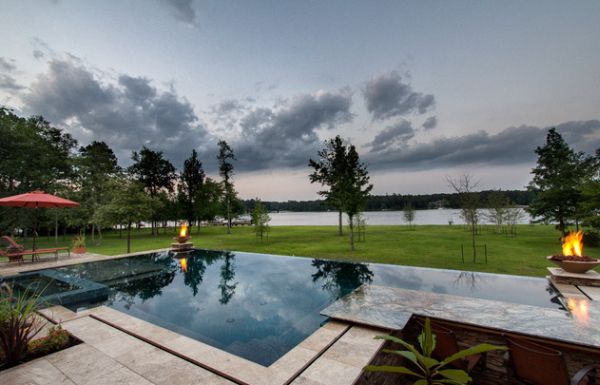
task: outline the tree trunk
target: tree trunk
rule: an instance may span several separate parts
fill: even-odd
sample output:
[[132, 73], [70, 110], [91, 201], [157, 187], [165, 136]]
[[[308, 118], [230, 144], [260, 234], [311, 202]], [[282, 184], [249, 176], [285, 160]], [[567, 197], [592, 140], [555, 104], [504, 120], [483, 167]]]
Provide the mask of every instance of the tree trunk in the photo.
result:
[[475, 264], [476, 260], [476, 230], [477, 232], [476, 225], [476, 224], [473, 220], [472, 225], [472, 239], [473, 257], [473, 261]]
[[91, 236], [92, 234], [92, 244], [96, 245], [95, 244], [95, 223], [92, 223]]
[[342, 237], [341, 236], [343, 235], [342, 224], [343, 220], [342, 219], [342, 214], [343, 214], [341, 210], [339, 210], [338, 213], [338, 236]]
[[231, 228], [232, 226], [230, 208], [230, 200], [231, 199], [227, 198], [227, 234], [231, 234]]
[[57, 213], [55, 210], [55, 245], [59, 244], [58, 243], [58, 220]]
[[563, 237], [566, 235], [565, 230], [565, 224], [563, 219], [562, 216], [559, 220], [559, 229]]
[[354, 238], [354, 233], [353, 216], [349, 216], [349, 235], [350, 241], [351, 251], [355, 251]]
[[131, 251], [131, 229], [132, 225], [130, 221], [128, 224], [127, 245], [127, 253], [130, 253]]

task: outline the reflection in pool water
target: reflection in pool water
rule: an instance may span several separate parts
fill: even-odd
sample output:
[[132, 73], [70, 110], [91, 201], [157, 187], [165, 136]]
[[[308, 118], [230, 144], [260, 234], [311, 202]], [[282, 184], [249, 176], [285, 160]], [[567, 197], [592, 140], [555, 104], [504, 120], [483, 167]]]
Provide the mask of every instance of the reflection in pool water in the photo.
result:
[[69, 266], [50, 270], [65, 279], [86, 279], [110, 287], [108, 298], [68, 305], [72, 310], [103, 304], [264, 365], [269, 365], [315, 331], [327, 319], [319, 314], [326, 306], [364, 284], [373, 284], [508, 301], [557, 308], [553, 300], [556, 295], [543, 279], [375, 264], [338, 262], [325, 260], [255, 254], [196, 250], [184, 255], [177, 255], [167, 252]]

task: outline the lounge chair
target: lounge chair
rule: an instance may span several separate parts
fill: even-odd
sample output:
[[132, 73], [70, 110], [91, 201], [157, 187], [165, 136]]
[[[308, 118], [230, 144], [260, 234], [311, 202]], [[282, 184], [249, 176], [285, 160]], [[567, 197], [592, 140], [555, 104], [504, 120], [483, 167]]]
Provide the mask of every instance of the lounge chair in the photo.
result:
[[510, 380], [519, 384], [546, 385], [595, 385], [595, 368], [592, 366], [587, 366], [581, 369], [570, 379], [566, 363], [562, 353], [559, 351], [530, 341], [522, 338], [509, 337], [505, 337], [510, 350], [507, 353], [505, 357], [508, 375]]
[[10, 245], [4, 250], [0, 251], [0, 255], [8, 258], [10, 262], [15, 262], [21, 263], [24, 261], [22, 256], [28, 255], [32, 255], [32, 262], [38, 259], [39, 261], [39, 255], [46, 254], [55, 254], [55, 260], [58, 260], [58, 255], [59, 251], [66, 251], [70, 257], [70, 247], [45, 248], [33, 250], [25, 250], [23, 246], [19, 244], [10, 237], [8, 236], [1, 236], [2, 239]]
[[[438, 360], [442, 360], [462, 350], [458, 345], [456, 337], [452, 330], [432, 321], [431, 324], [432, 332], [436, 338], [436, 345], [434, 350], [432, 353], [432, 357]], [[486, 361], [486, 354], [475, 354], [462, 359], [456, 360], [450, 363], [451, 366], [465, 371], [469, 374], [476, 367], [483, 369], [485, 369]], [[423, 325], [419, 320], [419, 324], [423, 327]]]

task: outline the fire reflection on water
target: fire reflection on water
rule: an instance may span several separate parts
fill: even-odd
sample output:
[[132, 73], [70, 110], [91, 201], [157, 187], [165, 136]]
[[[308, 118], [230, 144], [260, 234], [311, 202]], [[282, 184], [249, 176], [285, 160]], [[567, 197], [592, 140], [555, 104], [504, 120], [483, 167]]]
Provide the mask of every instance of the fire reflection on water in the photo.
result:
[[589, 304], [587, 299], [581, 299], [567, 298], [567, 306], [573, 317], [577, 322], [582, 324], [587, 325], [589, 321]]

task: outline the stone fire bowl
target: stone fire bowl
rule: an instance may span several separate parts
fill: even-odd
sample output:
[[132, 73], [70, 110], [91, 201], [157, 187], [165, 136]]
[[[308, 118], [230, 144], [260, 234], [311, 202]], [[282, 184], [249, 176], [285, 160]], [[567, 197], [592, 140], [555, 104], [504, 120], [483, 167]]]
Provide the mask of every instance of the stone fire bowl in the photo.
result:
[[600, 260], [596, 259], [593, 261], [579, 261], [567, 260], [561, 261], [552, 259], [552, 256], [548, 256], [547, 259], [554, 263], [567, 272], [572, 273], [579, 274], [583, 274], [592, 269], [600, 265]]

